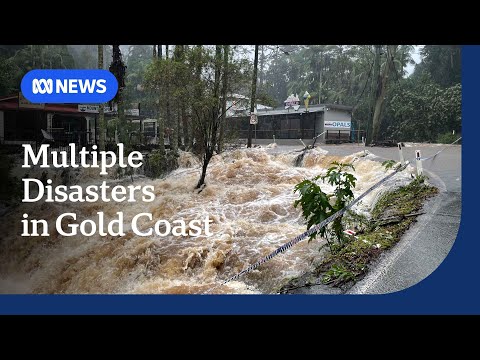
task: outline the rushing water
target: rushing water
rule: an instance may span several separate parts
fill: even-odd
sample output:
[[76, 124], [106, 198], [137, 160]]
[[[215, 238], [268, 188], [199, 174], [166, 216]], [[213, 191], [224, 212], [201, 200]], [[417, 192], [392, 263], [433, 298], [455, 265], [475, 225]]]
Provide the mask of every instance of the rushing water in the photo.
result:
[[[153, 180], [145, 179], [135, 180], [135, 185], [154, 185], [156, 198], [153, 202], [117, 203], [44, 203], [22, 204], [1, 219], [2, 224], [9, 224], [2, 231], [0, 246], [0, 293], [202, 293], [253, 263], [306, 229], [300, 210], [293, 207], [293, 203], [299, 196], [293, 192], [294, 186], [304, 179], [323, 173], [333, 161], [353, 162], [358, 183], [355, 192], [356, 197], [386, 175], [381, 163], [363, 152], [344, 157], [330, 156], [324, 150], [317, 148], [305, 154], [301, 168], [294, 165], [299, 152], [282, 152], [268, 147], [234, 150], [213, 157], [208, 168], [207, 185], [199, 194], [194, 188], [199, 178], [200, 164], [192, 154], [181, 152], [179, 168], [164, 179]], [[186, 222], [208, 215], [214, 220], [211, 226], [212, 236], [184, 237], [137, 236], [126, 226], [126, 235], [121, 237], [82, 236], [62, 237], [52, 228], [49, 237], [21, 237], [21, 216], [25, 211], [54, 224], [57, 217], [64, 212], [78, 213], [77, 223], [88, 218], [96, 219], [96, 211], [103, 211], [107, 218], [113, 219], [117, 211], [124, 211], [124, 224], [129, 224], [134, 215], [143, 212], [152, 212], [155, 221], [161, 219], [172, 221], [183, 218]], [[320, 239], [310, 242], [302, 242], [240, 279], [216, 288], [214, 293], [270, 293], [287, 278], [304, 272], [319, 255]], [[360, 212], [367, 212], [379, 193], [379, 188], [354, 208]], [[91, 170], [77, 175], [77, 182], [86, 186], [99, 180]], [[406, 181], [410, 175], [405, 172], [396, 176], [389, 185], [397, 185]], [[322, 183], [322, 190], [329, 192], [332, 188]], [[58, 176], [54, 183], [61, 183]]]

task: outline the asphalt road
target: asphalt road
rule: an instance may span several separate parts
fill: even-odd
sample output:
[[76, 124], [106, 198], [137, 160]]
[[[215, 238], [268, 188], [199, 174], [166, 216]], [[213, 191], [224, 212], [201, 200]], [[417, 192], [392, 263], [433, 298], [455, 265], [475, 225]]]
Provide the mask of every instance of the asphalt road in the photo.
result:
[[[429, 276], [443, 261], [450, 251], [457, 236], [461, 217], [461, 146], [455, 145], [446, 148], [432, 160], [423, 161], [423, 166], [430, 182], [440, 188], [440, 193], [426, 202], [423, 209], [425, 213], [417, 218], [417, 222], [405, 233], [399, 243], [388, 252], [384, 254], [365, 278], [350, 289], [349, 293], [358, 294], [379, 294], [396, 292], [415, 285]], [[404, 148], [405, 159], [413, 159], [415, 155], [415, 149], [419, 149], [423, 158], [434, 155], [437, 151], [443, 149], [443, 146], [425, 144]], [[378, 156], [387, 157], [392, 155], [399, 150], [380, 148], [370, 148], [372, 153]]]
[[[354, 294], [379, 294], [396, 292], [415, 285], [430, 275], [443, 261], [448, 254], [457, 236], [461, 217], [461, 145], [454, 145], [446, 148], [432, 160], [423, 161], [423, 168], [431, 183], [439, 188], [439, 194], [425, 203], [423, 210], [425, 214], [419, 216], [416, 223], [405, 233], [399, 243], [389, 251], [383, 254], [380, 258], [372, 267], [366, 277], [352, 287], [348, 292]], [[399, 160], [398, 148], [365, 147], [358, 145], [347, 145], [319, 145], [323, 149], [328, 150], [330, 155], [347, 155], [364, 149], [380, 157], [379, 160], [388, 159]], [[422, 158], [429, 157], [445, 147], [444, 145], [430, 144], [406, 144], [404, 151], [405, 160], [415, 160], [415, 149], [420, 150]], [[322, 285], [303, 289], [295, 293], [305, 293], [315, 294], [331, 292]], [[281, 151], [288, 146], [280, 146], [277, 151]]]

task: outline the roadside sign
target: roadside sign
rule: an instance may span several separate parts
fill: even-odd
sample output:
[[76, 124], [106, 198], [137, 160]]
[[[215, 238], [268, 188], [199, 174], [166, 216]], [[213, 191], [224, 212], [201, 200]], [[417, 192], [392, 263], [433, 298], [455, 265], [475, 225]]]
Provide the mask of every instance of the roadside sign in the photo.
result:
[[250, 124], [254, 125], [258, 124], [258, 118], [256, 114], [251, 114], [250, 117]]
[[351, 128], [351, 121], [330, 121], [326, 120], [328, 121], [324, 121], [324, 125], [325, 129], [344, 130], [350, 130]]
[[98, 113], [99, 111], [99, 105], [87, 104], [79, 104], [78, 106], [78, 110], [79, 112]]

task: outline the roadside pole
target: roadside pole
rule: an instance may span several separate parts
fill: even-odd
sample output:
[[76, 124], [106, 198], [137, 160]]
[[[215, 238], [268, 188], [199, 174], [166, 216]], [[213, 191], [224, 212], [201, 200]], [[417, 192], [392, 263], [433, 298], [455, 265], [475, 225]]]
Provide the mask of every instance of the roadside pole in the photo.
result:
[[400, 161], [403, 166], [405, 162], [403, 154], [403, 148], [401, 143], [398, 143], [399, 155]]
[[[255, 144], [257, 139], [256, 133], [256, 129], [258, 121], [258, 118], [256, 113], [255, 112], [251, 112], [250, 117], [250, 127], [254, 126], [254, 130]], [[250, 146], [248, 147], [251, 147], [251, 137], [249, 138], [250, 142]]]
[[416, 150], [415, 152], [416, 156], [416, 162], [417, 172], [417, 176], [419, 176], [423, 175], [423, 168], [421, 158], [421, 154], [420, 150]]

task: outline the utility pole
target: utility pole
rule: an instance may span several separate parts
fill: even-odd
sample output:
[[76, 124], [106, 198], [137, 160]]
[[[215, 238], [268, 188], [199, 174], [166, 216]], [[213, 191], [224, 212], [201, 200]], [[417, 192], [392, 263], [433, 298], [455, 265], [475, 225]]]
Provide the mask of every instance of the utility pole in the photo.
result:
[[218, 152], [221, 152], [223, 150], [224, 136], [226, 123], [227, 103], [228, 79], [229, 75], [229, 53], [230, 49], [229, 45], [224, 45], [223, 48], [224, 55], [223, 62], [223, 74], [221, 95], [222, 97], [222, 109], [220, 127], [219, 133], [218, 148]]
[[[99, 123], [98, 126], [100, 131], [99, 132], [99, 146], [101, 151], [105, 151], [105, 137], [106, 127], [104, 113], [104, 104], [102, 103], [100, 104], [99, 105], [99, 112], [98, 119]], [[102, 70], [104, 66], [103, 45], [98, 45], [97, 49], [98, 61], [98, 68]], [[95, 139], [97, 135], [95, 131], [95, 133]]]
[[261, 92], [263, 89], [264, 80], [265, 76], [264, 71], [265, 64], [265, 60], [264, 45], [261, 46], [260, 62], [260, 66], [259, 83], [259, 91]]
[[[258, 63], [258, 54], [259, 46], [255, 44], [255, 50], [254, 65], [252, 81], [252, 90], [251, 99], [250, 114], [253, 114], [255, 110], [256, 94], [257, 73]], [[250, 116], [249, 118], [249, 126], [248, 137], [247, 148], [251, 148], [252, 144], [252, 140], [253, 124], [250, 123]]]
[[318, 99], [320, 105], [321, 103], [322, 85], [322, 77], [323, 59], [323, 50], [321, 50], [320, 53], [319, 71], [319, 88], [318, 92], [319, 100]]

